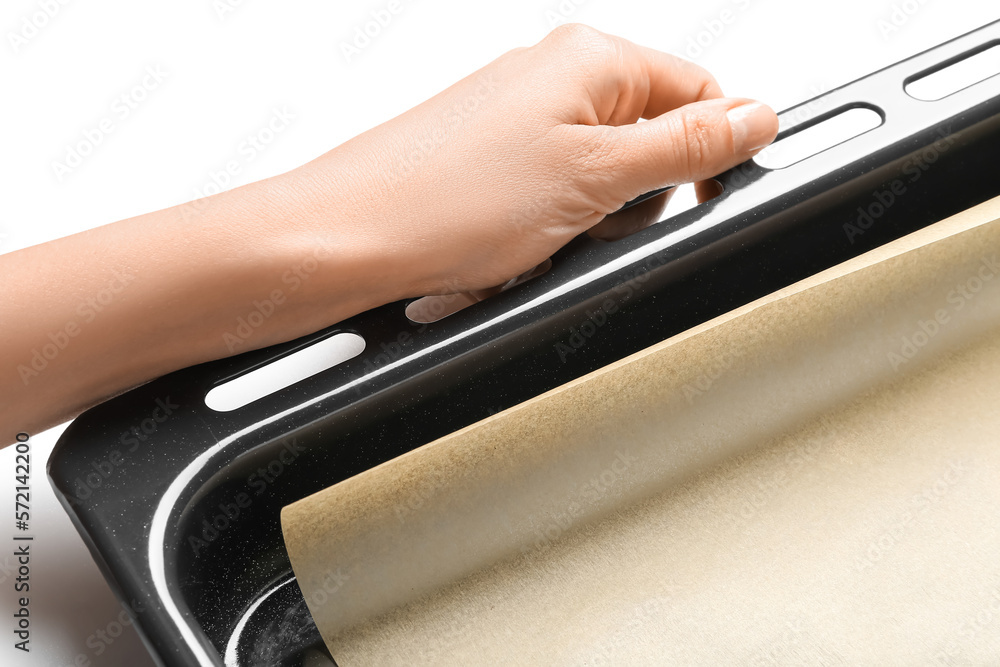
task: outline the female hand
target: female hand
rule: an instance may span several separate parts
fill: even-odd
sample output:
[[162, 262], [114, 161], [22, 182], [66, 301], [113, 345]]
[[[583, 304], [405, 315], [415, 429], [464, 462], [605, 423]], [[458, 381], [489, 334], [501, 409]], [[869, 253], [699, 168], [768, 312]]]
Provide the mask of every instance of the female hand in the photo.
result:
[[695, 64], [580, 25], [561, 26], [534, 47], [513, 50], [423, 104], [355, 138], [300, 169], [300, 177], [327, 192], [310, 215], [312, 225], [336, 220], [332, 234], [347, 235], [369, 248], [382, 246], [393, 276], [403, 280], [401, 297], [492, 288], [538, 265], [577, 234], [589, 229], [596, 236], [615, 237], [653, 221], [659, 210], [604, 219], [634, 197], [663, 186], [705, 180], [748, 159], [775, 138], [778, 122], [772, 109], [749, 100], [724, 98], [713, 76]]
[[96, 402], [172, 370], [298, 337], [379, 305], [407, 297], [462, 292], [479, 297], [538, 265], [580, 232], [611, 238], [652, 221], [663, 198], [619, 216], [608, 216], [637, 195], [665, 186], [707, 179], [749, 158], [776, 136], [777, 120], [770, 108], [742, 99], [725, 99], [714, 79], [699, 66], [578, 25], [560, 27], [534, 47], [512, 51], [419, 106], [353, 139], [296, 170], [185, 205], [154, 212], [0, 256], [0, 357], [9, 361], [0, 379], [0, 445], [12, 442], [17, 431], [35, 432], [72, 416]]

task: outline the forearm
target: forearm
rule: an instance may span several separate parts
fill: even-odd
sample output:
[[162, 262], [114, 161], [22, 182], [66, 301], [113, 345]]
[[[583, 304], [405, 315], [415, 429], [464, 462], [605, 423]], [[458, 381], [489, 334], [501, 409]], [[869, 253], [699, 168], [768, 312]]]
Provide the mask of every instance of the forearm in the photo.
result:
[[7, 445], [19, 431], [34, 432], [49, 427], [112, 395], [176, 369], [297, 337], [404, 295], [404, 280], [395, 270], [392, 285], [383, 278], [390, 270], [371, 243], [363, 247], [329, 192], [320, 193], [296, 171], [202, 200], [125, 220], [0, 257], [2, 337], [0, 351], [4, 363], [0, 377], [0, 443]]

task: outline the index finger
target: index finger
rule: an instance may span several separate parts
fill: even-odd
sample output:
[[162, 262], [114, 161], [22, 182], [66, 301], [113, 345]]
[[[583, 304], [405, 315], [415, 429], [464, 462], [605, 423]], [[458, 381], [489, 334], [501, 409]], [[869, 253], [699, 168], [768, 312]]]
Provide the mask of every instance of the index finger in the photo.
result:
[[721, 88], [712, 74], [702, 67], [690, 61], [677, 56], [622, 40], [635, 56], [631, 59], [637, 71], [632, 75], [641, 77], [647, 82], [649, 93], [641, 118], [652, 118], [690, 103], [724, 97]]

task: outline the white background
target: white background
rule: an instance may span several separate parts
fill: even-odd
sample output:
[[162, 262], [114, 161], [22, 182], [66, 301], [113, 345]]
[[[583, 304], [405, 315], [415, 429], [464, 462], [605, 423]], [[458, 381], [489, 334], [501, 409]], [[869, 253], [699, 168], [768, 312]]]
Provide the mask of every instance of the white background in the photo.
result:
[[[363, 2], [179, 0], [157, 3], [102, 0], [50, 2], [59, 9], [33, 34], [26, 26], [49, 0], [6, 0], [0, 10], [0, 82], [2, 86], [0, 185], [0, 254], [195, 198], [228, 160], [240, 160], [241, 170], [230, 187], [291, 169], [370, 127], [408, 109], [511, 48], [536, 42], [549, 30], [560, 8], [559, 0], [480, 3], [433, 0], [400, 0], [402, 9], [372, 42], [348, 63], [340, 47], [389, 0]], [[710, 0], [686, 3], [621, 0], [566, 0], [561, 6], [569, 18], [647, 45], [695, 58], [716, 75], [728, 95], [756, 97], [781, 110], [1000, 17], [996, 2], [981, 0], [856, 0], [820, 3], [785, 0]], [[35, 539], [31, 575], [32, 653], [13, 651], [12, 617], [15, 601], [8, 548], [0, 548], [0, 665], [69, 665], [81, 655], [93, 665], [152, 665], [134, 629], [129, 628], [99, 655], [89, 637], [113, 623], [121, 610], [45, 480], [43, 464], [62, 427], [33, 436], [33, 524]], [[79, 167], [58, 179], [52, 165], [107, 116], [115, 126]], [[288, 110], [295, 119], [252, 159], [240, 151], [241, 142], [265, 126], [276, 108]], [[124, 120], [117, 114], [114, 100], [141, 83], [147, 66], [161, 69], [166, 76]], [[13, 508], [13, 447], [0, 452], [0, 508]], [[728, 8], [731, 22], [714, 36], [707, 29]], [[0, 519], [0, 543], [8, 543], [14, 519]], [[0, 372], [15, 372], [15, 360], [2, 359]], [[10, 35], [33, 35], [15, 47]], [[701, 32], [702, 53], [689, 49]]]

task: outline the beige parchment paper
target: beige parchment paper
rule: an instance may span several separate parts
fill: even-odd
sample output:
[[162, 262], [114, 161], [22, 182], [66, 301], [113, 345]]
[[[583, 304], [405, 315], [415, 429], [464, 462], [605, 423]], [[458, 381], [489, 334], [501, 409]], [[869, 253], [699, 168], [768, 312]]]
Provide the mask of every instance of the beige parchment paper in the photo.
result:
[[312, 614], [338, 665], [352, 665], [998, 664], [1000, 652], [1000, 199], [995, 199], [747, 305], [284, 508], [281, 519], [291, 562]]

